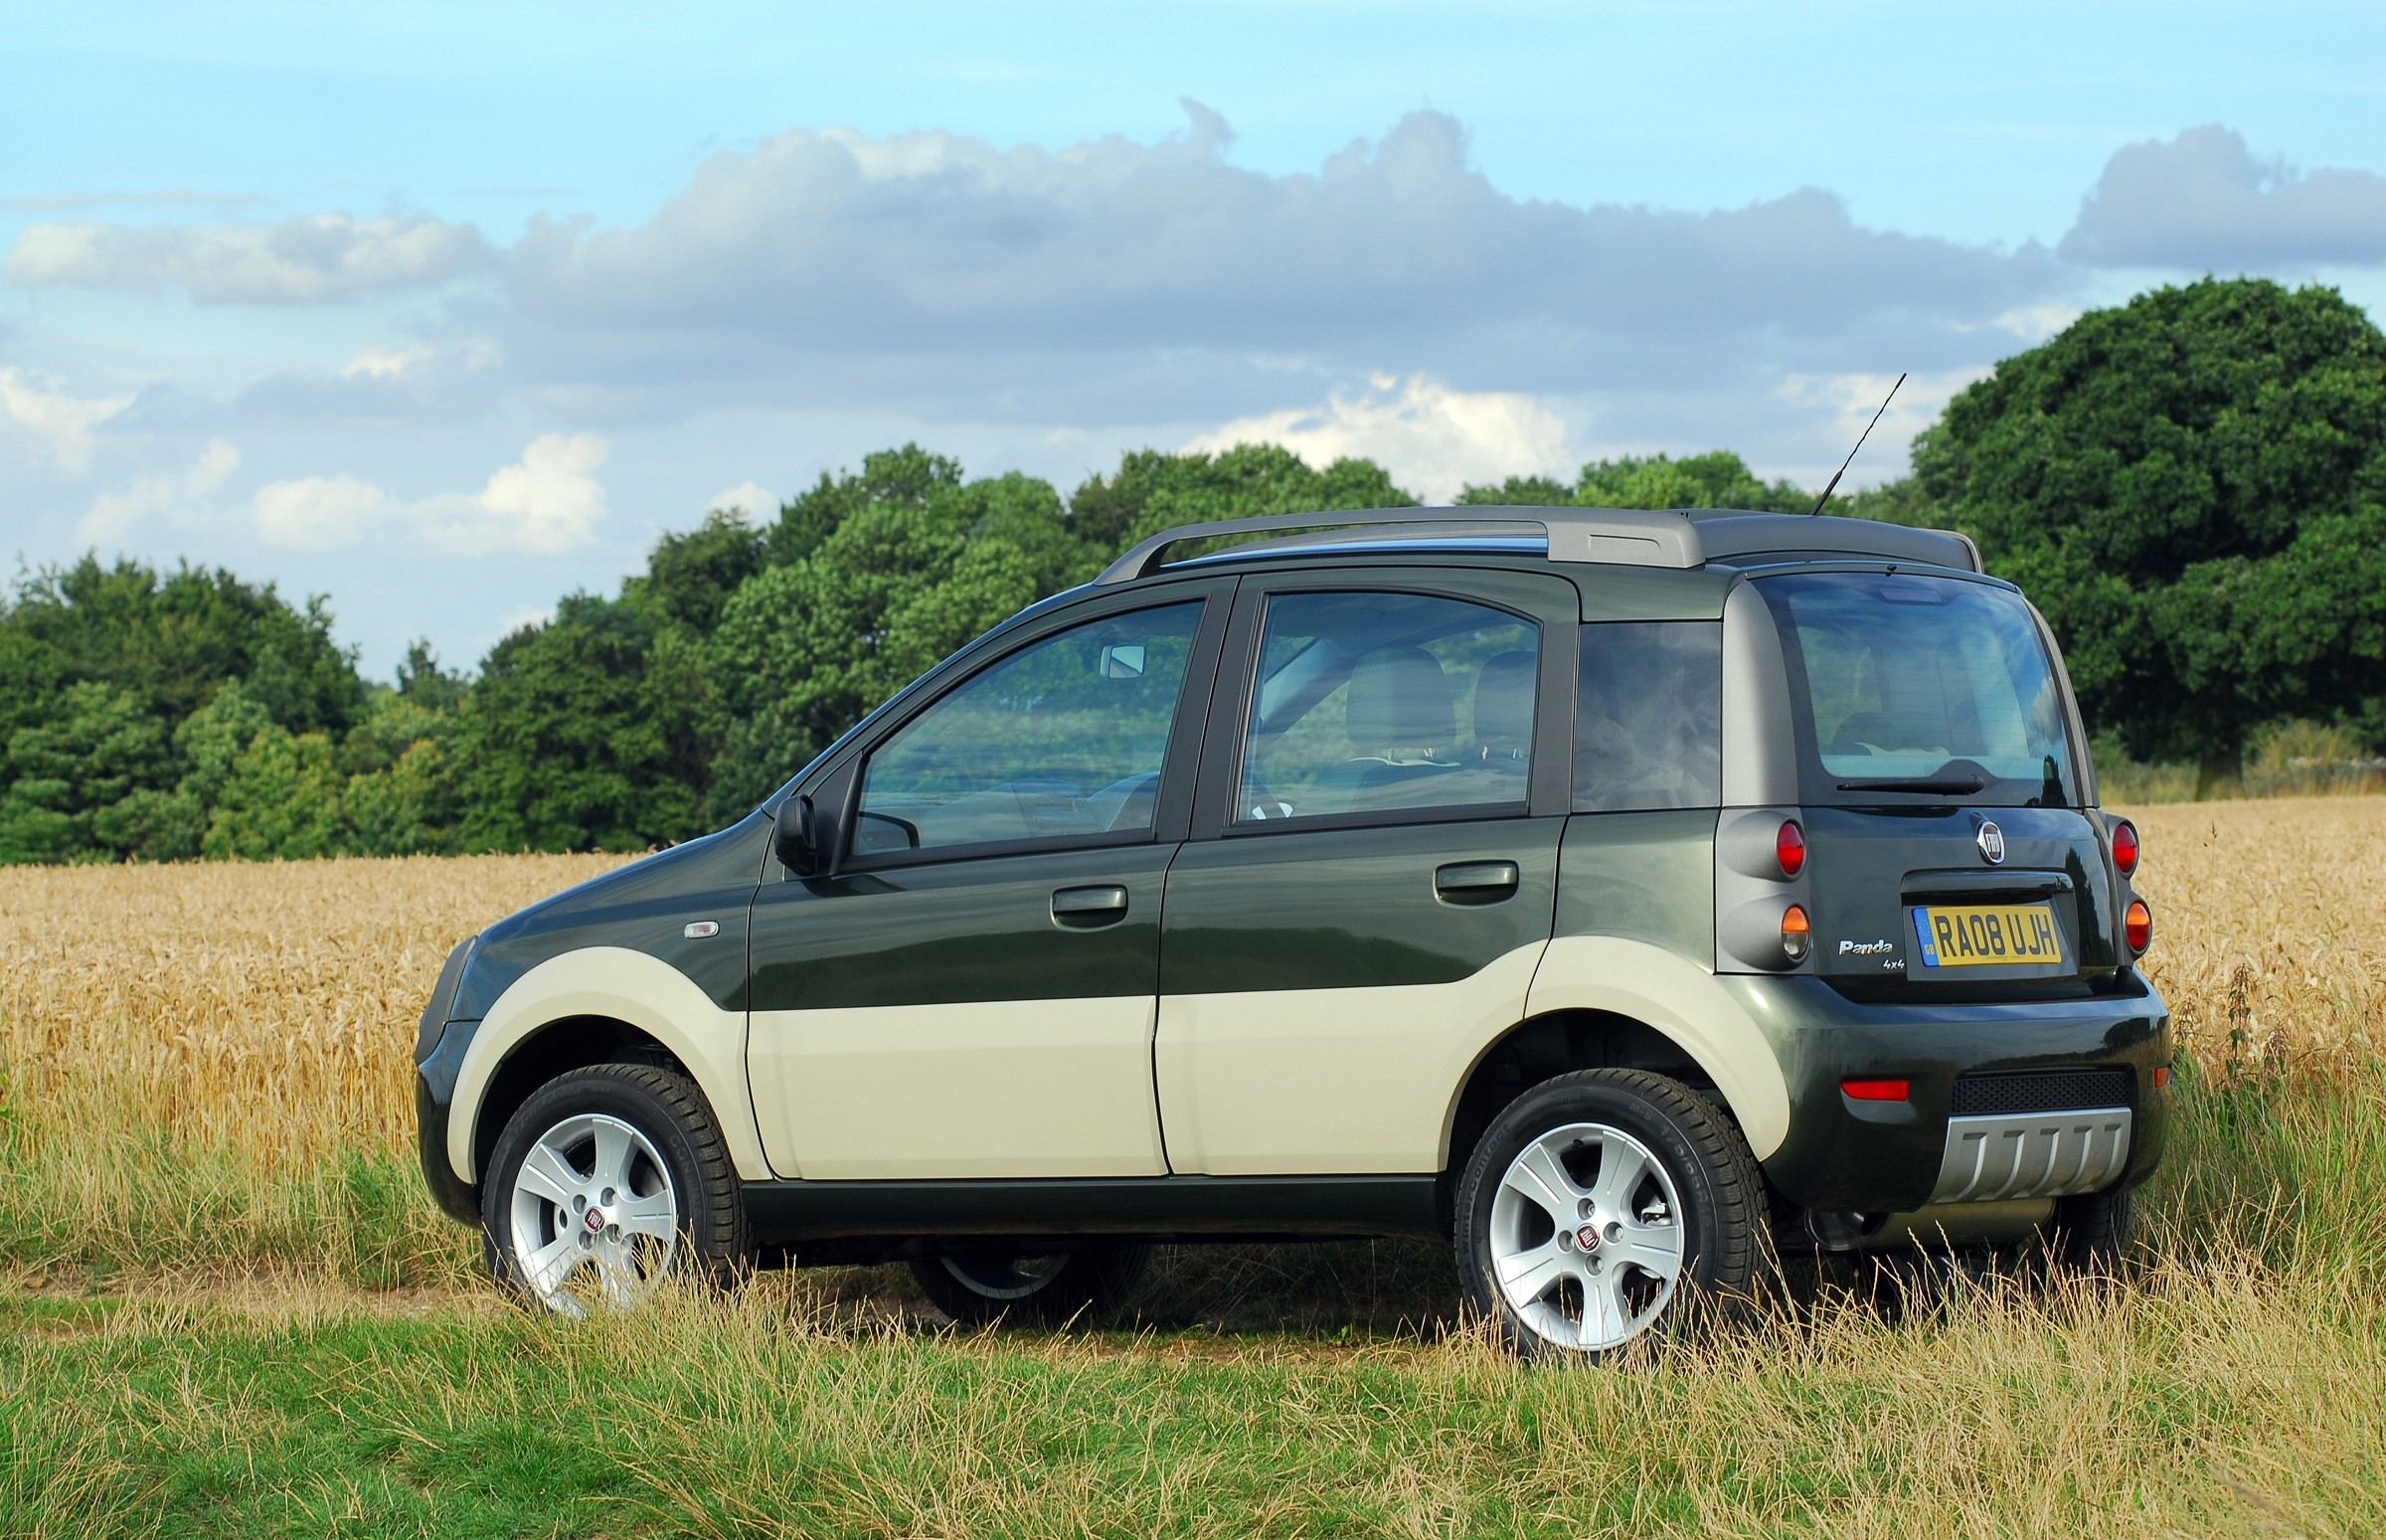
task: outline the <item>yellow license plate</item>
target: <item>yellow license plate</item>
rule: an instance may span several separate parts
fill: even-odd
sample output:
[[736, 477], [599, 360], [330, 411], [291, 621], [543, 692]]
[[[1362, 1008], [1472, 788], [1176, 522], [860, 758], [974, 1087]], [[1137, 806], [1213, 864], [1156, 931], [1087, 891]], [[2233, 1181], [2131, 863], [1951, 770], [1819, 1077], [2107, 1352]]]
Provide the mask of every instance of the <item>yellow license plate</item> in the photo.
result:
[[2062, 965], [2064, 958], [2061, 936], [2050, 905], [2037, 904], [2014, 906], [1913, 906], [1910, 912], [1924, 968], [2025, 964]]

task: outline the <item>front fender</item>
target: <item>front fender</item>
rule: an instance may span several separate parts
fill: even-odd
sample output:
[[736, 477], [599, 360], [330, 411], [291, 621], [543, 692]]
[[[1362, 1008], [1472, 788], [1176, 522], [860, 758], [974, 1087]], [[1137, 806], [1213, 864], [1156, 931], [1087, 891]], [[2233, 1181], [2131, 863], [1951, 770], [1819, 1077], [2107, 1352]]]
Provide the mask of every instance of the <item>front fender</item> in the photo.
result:
[[447, 1161], [461, 1182], [474, 1183], [474, 1134], [489, 1086], [512, 1050], [545, 1027], [577, 1016], [618, 1020], [652, 1037], [685, 1065], [709, 1103], [740, 1177], [764, 1181], [772, 1175], [763, 1152], [746, 1076], [747, 1012], [723, 1009], [686, 975], [647, 953], [620, 947], [591, 946], [564, 952], [541, 962], [517, 978], [491, 1003], [459, 1066], [446, 1134]]

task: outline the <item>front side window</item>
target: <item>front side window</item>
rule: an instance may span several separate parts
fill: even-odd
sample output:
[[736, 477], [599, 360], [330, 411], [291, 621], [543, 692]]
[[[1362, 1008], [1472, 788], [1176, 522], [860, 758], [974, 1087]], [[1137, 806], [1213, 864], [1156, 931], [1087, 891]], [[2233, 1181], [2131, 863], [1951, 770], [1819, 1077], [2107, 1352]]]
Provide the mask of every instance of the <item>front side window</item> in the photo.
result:
[[1249, 711], [1236, 807], [1237, 824], [1438, 808], [1486, 807], [1521, 812], [1529, 781], [1540, 637], [1537, 624], [1492, 606], [1439, 597], [1387, 592], [1279, 595], [1269, 601], [1259, 674]]
[[868, 761], [853, 840], [855, 855], [869, 855], [1037, 840], [1148, 834], [1153, 825], [1158, 781], [1202, 604], [1190, 602], [1107, 617], [1041, 639], [973, 676], [894, 734]]
[[1574, 807], [1583, 812], [1717, 806], [1721, 799], [1721, 725], [1722, 629], [1720, 622], [1662, 621], [1590, 623], [1581, 630]]
[[1819, 799], [1846, 801], [1879, 792], [1948, 795], [1993, 804], [2074, 805], [2078, 799], [2062, 692], [2032, 613], [2020, 597], [1998, 586], [1926, 576], [1833, 573], [1785, 575], [1758, 584], [1780, 625], [1791, 663], [1792, 703], [1813, 746], [1808, 774]]

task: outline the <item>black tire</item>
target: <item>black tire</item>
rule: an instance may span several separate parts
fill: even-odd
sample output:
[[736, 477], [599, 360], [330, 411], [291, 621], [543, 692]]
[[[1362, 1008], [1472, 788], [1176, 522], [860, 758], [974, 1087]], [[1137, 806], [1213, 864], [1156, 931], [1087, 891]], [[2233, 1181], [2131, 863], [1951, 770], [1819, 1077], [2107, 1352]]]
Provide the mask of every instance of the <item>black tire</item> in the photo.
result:
[[2105, 1192], [2058, 1199], [2044, 1230], [2049, 1260], [2060, 1269], [2118, 1277], [2129, 1256], [2134, 1221], [2133, 1189], [2116, 1188]]
[[673, 1273], [724, 1287], [750, 1270], [753, 1251], [741, 1187], [718, 1126], [697, 1087], [683, 1075], [651, 1065], [616, 1063], [570, 1072], [540, 1087], [513, 1115], [498, 1139], [482, 1189], [484, 1258], [499, 1287], [523, 1304], [575, 1311], [533, 1287], [522, 1267], [525, 1253], [560, 1237], [561, 1205], [552, 1206], [539, 1234], [516, 1236], [516, 1188], [525, 1161], [544, 1135], [575, 1118], [592, 1115], [613, 1118], [632, 1127], [659, 1157], [677, 1207], [676, 1246], [667, 1263]]
[[[1744, 1306], [1771, 1264], [1766, 1192], [1749, 1146], [1733, 1124], [1707, 1101], [1676, 1080], [1643, 1071], [1596, 1070], [1561, 1075], [1526, 1092], [1495, 1118], [1471, 1154], [1454, 1194], [1453, 1243], [1466, 1295], [1511, 1349], [1526, 1357], [1609, 1357], [1652, 1332], [1675, 1332], [1706, 1311]], [[1598, 1182], [1612, 1148], [1618, 1151], [1618, 1176], [1638, 1168], [1664, 1176], [1641, 1175], [1621, 1199], [1639, 1234], [1671, 1247], [1678, 1260], [1671, 1286], [1638, 1261], [1619, 1217], [1579, 1209]], [[1578, 1206], [1573, 1215], [1553, 1215], [1539, 1198], [1499, 1204], [1499, 1193], [1520, 1157], [1533, 1146], [1557, 1155]], [[1595, 1283], [1611, 1290], [1623, 1339], [1593, 1344], [1559, 1339], [1571, 1287], [1578, 1331], [1592, 1307], [1586, 1290]], [[1534, 1316], [1528, 1320], [1500, 1283], [1494, 1265], [1505, 1251], [1513, 1265], [1528, 1245], [1548, 1254], [1525, 1278], [1556, 1265], [1548, 1292], [1528, 1302]], [[1629, 1142], [1560, 1137], [1579, 1124], [1624, 1135]], [[1532, 1241], [1533, 1207], [1550, 1227], [1546, 1242]], [[1495, 1217], [1507, 1230], [1494, 1245]], [[1664, 1182], [1678, 1201], [1677, 1205], [1664, 1202]], [[1588, 1247], [1578, 1237], [1596, 1232]]]
[[1027, 1252], [994, 1239], [985, 1246], [912, 1262], [912, 1274], [932, 1302], [954, 1322], [965, 1325], [1028, 1324], [1051, 1326], [1094, 1323], [1108, 1317], [1126, 1301], [1148, 1266], [1153, 1247], [1142, 1244], [1089, 1244], [1068, 1252]]

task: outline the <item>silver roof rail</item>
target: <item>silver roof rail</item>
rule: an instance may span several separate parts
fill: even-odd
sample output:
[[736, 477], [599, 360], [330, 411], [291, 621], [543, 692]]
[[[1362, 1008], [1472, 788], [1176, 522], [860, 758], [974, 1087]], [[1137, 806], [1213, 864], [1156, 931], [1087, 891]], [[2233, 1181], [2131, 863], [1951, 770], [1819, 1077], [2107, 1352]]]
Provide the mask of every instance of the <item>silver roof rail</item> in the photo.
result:
[[[1414, 538], [1447, 537], [1455, 525], [1538, 527], [1545, 536], [1550, 561], [1695, 570], [1713, 559], [1751, 555], [1842, 554], [1879, 557], [1983, 571], [1975, 545], [1965, 535], [1856, 519], [1720, 510], [1636, 510], [1600, 508], [1470, 505], [1453, 507], [1350, 510], [1228, 520], [1178, 527], [1145, 539], [1124, 553], [1096, 579], [1097, 587], [1130, 582], [1156, 570], [1172, 547], [1189, 542], [1242, 535], [1278, 535], [1311, 531], [1353, 532], [1365, 529], [1425, 525], [1439, 528], [1415, 531]], [[1301, 542], [1269, 542], [1278, 551]]]

